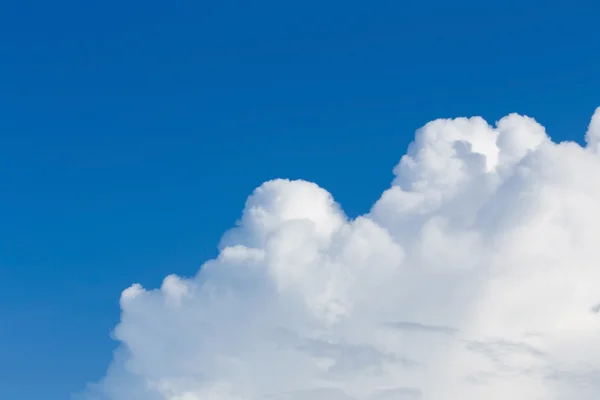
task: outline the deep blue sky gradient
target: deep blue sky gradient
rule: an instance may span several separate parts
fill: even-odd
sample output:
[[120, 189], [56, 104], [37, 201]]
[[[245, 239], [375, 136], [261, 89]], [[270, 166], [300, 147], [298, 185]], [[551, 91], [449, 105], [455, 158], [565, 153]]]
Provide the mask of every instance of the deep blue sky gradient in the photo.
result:
[[115, 346], [108, 334], [119, 319], [119, 293], [134, 281], [155, 288], [168, 273], [192, 275], [205, 260], [214, 256], [220, 235], [239, 218], [246, 196], [265, 180], [278, 177], [311, 179], [331, 192], [351, 217], [365, 212], [392, 180], [391, 170], [404, 152], [416, 128], [435, 118], [480, 115], [492, 122], [513, 111], [538, 118], [555, 140], [581, 140], [595, 107], [600, 105], [600, 2], [512, 1], [281, 1], [22, 1], [4, 0], [0, 6], [0, 399], [62, 400], [103, 375]]

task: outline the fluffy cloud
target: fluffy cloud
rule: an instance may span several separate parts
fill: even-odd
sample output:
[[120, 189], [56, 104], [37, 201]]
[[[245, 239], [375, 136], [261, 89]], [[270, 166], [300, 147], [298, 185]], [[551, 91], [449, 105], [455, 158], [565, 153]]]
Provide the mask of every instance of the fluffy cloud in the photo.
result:
[[386, 400], [406, 399], [443, 400], [485, 399], [490, 400], [597, 400], [600, 396], [600, 155], [600, 109], [596, 111], [586, 135], [586, 147], [570, 142], [554, 143], [535, 120], [512, 113], [492, 126], [479, 117], [435, 120], [417, 131], [415, 140], [394, 170], [396, 178], [368, 213], [351, 221], [326, 190], [306, 181], [277, 180], [264, 183], [249, 197], [238, 225], [224, 235], [217, 259], [206, 262], [192, 279], [168, 275], [159, 289], [147, 290], [136, 284], [124, 291], [121, 298], [122, 318], [114, 333], [121, 344], [105, 377], [82, 396], [89, 400]]

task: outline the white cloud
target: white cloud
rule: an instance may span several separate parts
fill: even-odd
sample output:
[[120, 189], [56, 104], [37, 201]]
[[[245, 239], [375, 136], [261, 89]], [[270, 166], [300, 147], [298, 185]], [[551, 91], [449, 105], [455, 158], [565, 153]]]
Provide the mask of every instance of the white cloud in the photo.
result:
[[239, 224], [223, 237], [219, 258], [207, 262], [193, 279], [168, 276], [160, 289], [146, 290], [136, 284], [122, 293], [122, 318], [114, 333], [121, 345], [105, 378], [83, 395], [87, 399], [116, 400], [377, 400], [400, 399], [447, 400], [481, 399], [492, 400], [597, 400], [600, 396], [600, 160], [596, 150], [600, 139], [600, 108], [586, 133], [587, 149], [571, 142], [554, 144], [534, 119], [512, 114], [490, 127], [482, 118], [432, 121], [418, 131], [414, 142], [396, 168], [393, 184], [366, 215], [350, 221], [328, 192], [311, 182], [280, 180], [265, 183], [250, 196]]

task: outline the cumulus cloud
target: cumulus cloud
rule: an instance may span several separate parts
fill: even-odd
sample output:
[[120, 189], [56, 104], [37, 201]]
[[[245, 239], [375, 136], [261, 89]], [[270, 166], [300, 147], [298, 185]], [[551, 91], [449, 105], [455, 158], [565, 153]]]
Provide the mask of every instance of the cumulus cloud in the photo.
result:
[[554, 143], [536, 120], [512, 113], [492, 126], [481, 118], [440, 119], [427, 124], [417, 131], [415, 139], [394, 170], [395, 180], [367, 214], [350, 220], [326, 190], [306, 181], [275, 180], [262, 184], [248, 199], [240, 221], [222, 238], [219, 257], [204, 264], [194, 278], [167, 276], [159, 289], [147, 290], [135, 284], [121, 294], [122, 317], [113, 334], [121, 344], [105, 377], [82, 395], [86, 400], [454, 400], [475, 399], [498, 400], [595, 400], [600, 398], [600, 163], [600, 108], [591, 121], [584, 147], [572, 142]]

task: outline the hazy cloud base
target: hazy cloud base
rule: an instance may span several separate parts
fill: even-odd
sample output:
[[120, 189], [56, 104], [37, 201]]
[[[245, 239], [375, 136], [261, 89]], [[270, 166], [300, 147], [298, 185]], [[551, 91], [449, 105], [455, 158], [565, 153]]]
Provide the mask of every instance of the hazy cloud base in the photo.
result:
[[249, 197], [239, 224], [223, 236], [219, 258], [206, 262], [194, 278], [166, 277], [160, 289], [146, 290], [136, 284], [124, 291], [121, 298], [122, 318], [114, 333], [121, 344], [105, 377], [81, 397], [90, 400], [473, 400], [597, 400], [600, 395], [600, 153], [600, 107], [595, 113], [586, 136], [586, 148], [571, 142], [553, 143], [535, 120], [512, 113], [491, 127], [482, 118], [435, 120], [417, 131], [416, 138], [394, 170], [396, 178], [368, 214], [350, 221], [327, 191], [310, 182], [281, 180], [266, 182]]

